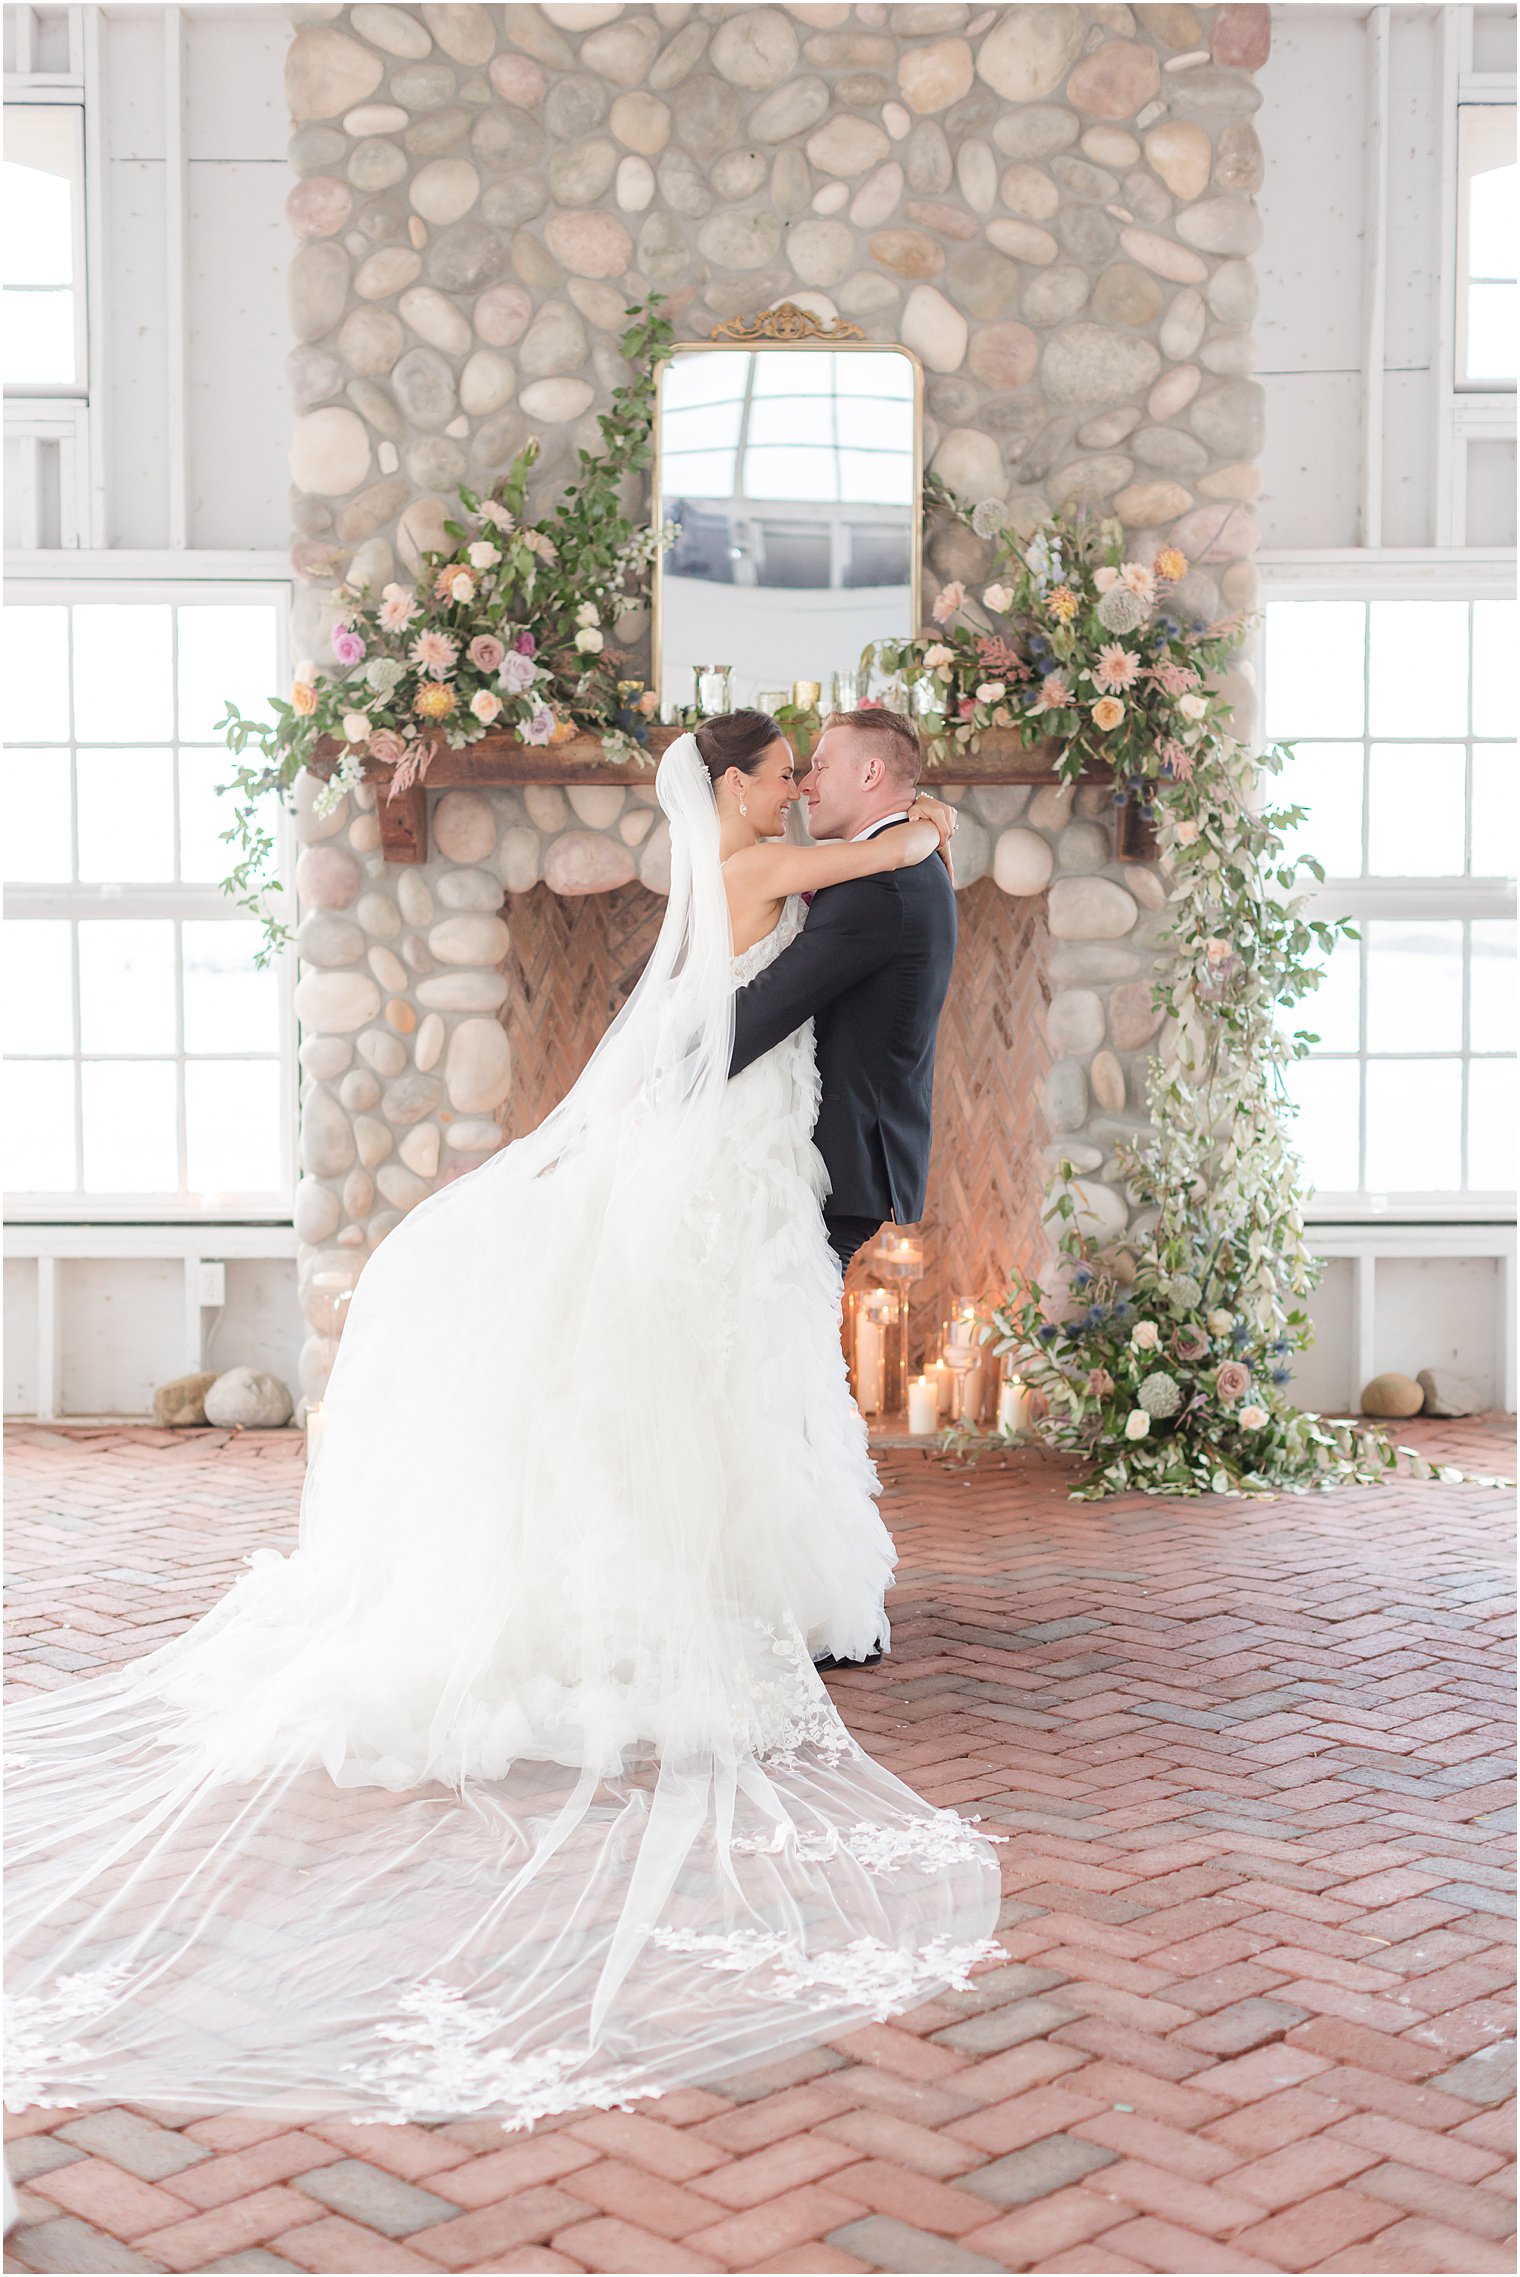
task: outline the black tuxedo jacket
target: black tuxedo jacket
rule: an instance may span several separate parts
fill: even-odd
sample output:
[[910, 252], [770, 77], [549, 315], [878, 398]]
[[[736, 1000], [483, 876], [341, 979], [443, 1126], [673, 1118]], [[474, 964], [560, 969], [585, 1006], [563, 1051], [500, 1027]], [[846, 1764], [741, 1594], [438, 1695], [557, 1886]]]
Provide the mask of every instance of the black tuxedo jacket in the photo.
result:
[[812, 1017], [823, 1097], [814, 1137], [831, 1178], [828, 1214], [914, 1224], [924, 1209], [931, 1138], [935, 1037], [955, 955], [957, 928], [954, 890], [942, 861], [933, 856], [915, 866], [830, 886], [815, 894], [803, 931], [768, 968], [735, 994], [736, 1035], [730, 1073], [739, 1072]]

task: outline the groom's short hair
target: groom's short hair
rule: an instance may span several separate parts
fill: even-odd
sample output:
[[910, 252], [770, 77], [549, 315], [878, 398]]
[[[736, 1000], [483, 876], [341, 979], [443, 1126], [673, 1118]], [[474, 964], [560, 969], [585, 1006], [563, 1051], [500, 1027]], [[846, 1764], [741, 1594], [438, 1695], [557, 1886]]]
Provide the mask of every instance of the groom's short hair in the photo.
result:
[[823, 724], [824, 731], [847, 729], [856, 734], [873, 738], [874, 755], [880, 757], [890, 779], [906, 788], [918, 785], [922, 771], [923, 757], [918, 730], [909, 716], [885, 708], [873, 706], [846, 711], [836, 711], [827, 716]]

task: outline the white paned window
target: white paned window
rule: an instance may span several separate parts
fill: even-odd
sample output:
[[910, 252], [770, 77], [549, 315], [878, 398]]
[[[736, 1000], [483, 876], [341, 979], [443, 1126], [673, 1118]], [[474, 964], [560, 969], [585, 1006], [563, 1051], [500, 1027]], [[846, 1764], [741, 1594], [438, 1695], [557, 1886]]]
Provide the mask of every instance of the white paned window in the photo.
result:
[[4, 343], [0, 353], [0, 374], [6, 387], [32, 393], [83, 391], [87, 383], [84, 273], [83, 108], [76, 104], [9, 104], [5, 106], [3, 198], [0, 202], [0, 240], [3, 244]]
[[1516, 110], [1514, 104], [1466, 103], [1459, 106], [1457, 149], [1459, 175], [1456, 352], [1457, 387], [1487, 389], [1515, 384], [1520, 356], [1520, 290], [1517, 286], [1517, 238], [1520, 234], [1520, 174], [1516, 162]]
[[1295, 746], [1281, 777], [1267, 779], [1272, 802], [1308, 810], [1292, 846], [1324, 863], [1328, 884], [1313, 897], [1319, 914], [1351, 917], [1360, 937], [1337, 946], [1320, 989], [1297, 1009], [1294, 1023], [1319, 1037], [1311, 1057], [1289, 1072], [1299, 1112], [1296, 1134], [1322, 1215], [1351, 1211], [1482, 1215], [1513, 1195], [1516, 1146], [1514, 988], [1517, 818], [1512, 667], [1517, 613], [1510, 602], [1432, 599], [1271, 600], [1265, 610], [1265, 736]]
[[6, 1183], [16, 1214], [94, 1217], [204, 1217], [285, 1214], [292, 1190], [290, 1063], [293, 1040], [287, 964], [258, 969], [259, 925], [219, 890], [234, 857], [220, 836], [230, 823], [229, 801], [216, 795], [233, 764], [213, 730], [228, 697], [255, 715], [279, 677], [283, 597], [255, 588], [199, 589], [199, 595], [15, 600], [4, 613], [4, 665], [12, 738], [6, 757]]

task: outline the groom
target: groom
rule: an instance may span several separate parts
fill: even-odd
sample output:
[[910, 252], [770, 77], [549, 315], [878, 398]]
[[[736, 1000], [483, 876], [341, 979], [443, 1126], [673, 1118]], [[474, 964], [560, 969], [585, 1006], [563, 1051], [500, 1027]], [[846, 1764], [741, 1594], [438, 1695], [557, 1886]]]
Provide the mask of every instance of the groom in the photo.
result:
[[[812, 1017], [822, 1100], [814, 1137], [832, 1182], [824, 1224], [843, 1267], [887, 1220], [910, 1225], [923, 1213], [930, 1148], [935, 1037], [955, 955], [957, 924], [953, 886], [943, 861], [933, 858], [903, 869], [833, 885], [814, 895], [802, 934], [736, 996], [736, 1039], [730, 1072], [736, 1074]], [[883, 708], [832, 714], [817, 745], [804, 788], [813, 840], [861, 840], [906, 822], [923, 760], [917, 730], [907, 717]]]
[[[910, 1225], [923, 1215], [930, 1148], [935, 1037], [955, 955], [957, 924], [953, 886], [945, 863], [935, 857], [910, 867], [834, 885], [814, 894], [804, 929], [773, 963], [735, 995], [736, 1032], [730, 1073], [737, 1073], [812, 1017], [822, 1100], [814, 1137], [832, 1182], [824, 1224], [843, 1268], [886, 1220]], [[861, 840], [906, 822], [923, 761], [912, 720], [883, 708], [833, 714], [817, 744], [804, 788], [813, 840]], [[873, 1666], [883, 1657], [880, 1646], [856, 1665]], [[829, 1658], [819, 1668], [848, 1665]]]

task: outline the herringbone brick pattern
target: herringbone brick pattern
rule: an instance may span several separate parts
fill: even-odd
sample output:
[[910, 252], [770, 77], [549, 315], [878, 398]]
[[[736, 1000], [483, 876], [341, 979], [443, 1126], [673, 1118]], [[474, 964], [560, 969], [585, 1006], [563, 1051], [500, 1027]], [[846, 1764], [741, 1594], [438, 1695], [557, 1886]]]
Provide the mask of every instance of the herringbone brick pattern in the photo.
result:
[[[1507, 1497], [1475, 1487], [1406, 1484], [1310, 1500], [1069, 1503], [1063, 1466], [1034, 1452], [962, 1472], [918, 1453], [886, 1457], [887, 1509], [904, 1560], [889, 1663], [836, 1680], [852, 1728], [920, 1790], [1005, 1832], [1004, 1963], [952, 1996], [756, 2075], [511, 2137], [482, 2122], [378, 2129], [117, 2109], [13, 2117], [10, 2152], [23, 2203], [6, 2266], [28, 2270], [1488, 2271], [1511, 2268], [1509, 1942]], [[31, 1428], [11, 1434], [14, 1682], [50, 1686], [143, 1651], [215, 1598], [253, 1545], [291, 1540], [302, 1454], [292, 1436]], [[1427, 1451], [1487, 1471], [1510, 1469], [1507, 1433], [1481, 1423], [1411, 1428]]]

